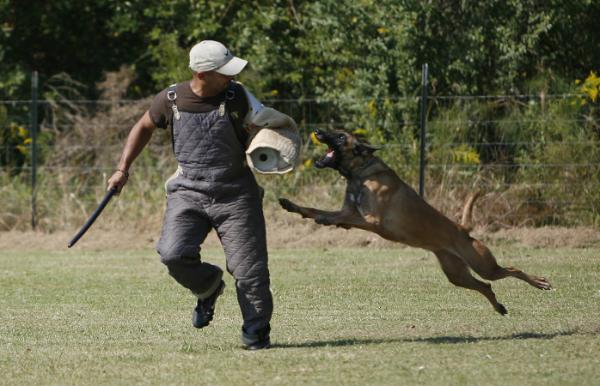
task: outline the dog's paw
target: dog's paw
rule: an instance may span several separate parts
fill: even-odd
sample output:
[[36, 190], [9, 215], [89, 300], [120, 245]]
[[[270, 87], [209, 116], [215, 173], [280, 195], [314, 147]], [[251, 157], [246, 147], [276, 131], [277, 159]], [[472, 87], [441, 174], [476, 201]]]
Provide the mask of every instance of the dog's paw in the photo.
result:
[[279, 198], [279, 200], [278, 200], [281, 207], [287, 211], [297, 213], [299, 212], [298, 206], [290, 201], [284, 198]]
[[534, 286], [540, 289], [545, 290], [551, 290], [552, 288], [551, 284], [549, 282], [546, 278], [542, 277], [534, 277], [533, 282], [534, 280]]
[[333, 225], [333, 223], [328, 217], [322, 216], [318, 216], [314, 218], [315, 222], [316, 223], [322, 225]]
[[495, 310], [503, 316], [508, 314], [508, 312], [504, 305], [500, 304], [502, 303], [497, 303], [495, 307]]

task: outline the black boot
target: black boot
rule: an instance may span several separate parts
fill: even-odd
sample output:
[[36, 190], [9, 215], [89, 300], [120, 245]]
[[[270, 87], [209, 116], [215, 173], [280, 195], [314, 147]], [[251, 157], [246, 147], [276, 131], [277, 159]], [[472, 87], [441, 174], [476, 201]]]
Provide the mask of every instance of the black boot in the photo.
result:
[[199, 299], [196, 307], [193, 312], [192, 321], [193, 326], [197, 328], [202, 328], [209, 325], [213, 318], [216, 301], [217, 299], [223, 292], [225, 285], [224, 281], [221, 280], [221, 283], [213, 293], [213, 294], [203, 300]]
[[270, 348], [270, 335], [269, 337], [270, 329], [270, 325], [267, 326], [253, 333], [248, 333], [242, 326], [242, 334], [241, 338], [244, 345], [247, 350], [255, 350], [266, 349]]

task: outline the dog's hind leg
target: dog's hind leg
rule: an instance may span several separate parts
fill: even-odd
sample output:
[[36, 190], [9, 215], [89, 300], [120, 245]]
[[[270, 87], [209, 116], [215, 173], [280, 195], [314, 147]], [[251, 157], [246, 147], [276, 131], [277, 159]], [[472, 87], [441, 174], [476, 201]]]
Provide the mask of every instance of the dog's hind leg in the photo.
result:
[[548, 290], [552, 288], [546, 278], [530, 275], [514, 267], [503, 267], [499, 265], [490, 250], [480, 241], [469, 237], [469, 240], [461, 247], [457, 251], [465, 261], [478, 275], [487, 280], [496, 280], [511, 276], [522, 280], [539, 289]]
[[502, 304], [498, 302], [490, 284], [479, 280], [472, 275], [466, 263], [460, 258], [446, 251], [436, 251], [435, 254], [444, 272], [451, 283], [457, 286], [478, 291], [487, 298], [497, 312], [503, 315], [507, 314], [507, 310]]

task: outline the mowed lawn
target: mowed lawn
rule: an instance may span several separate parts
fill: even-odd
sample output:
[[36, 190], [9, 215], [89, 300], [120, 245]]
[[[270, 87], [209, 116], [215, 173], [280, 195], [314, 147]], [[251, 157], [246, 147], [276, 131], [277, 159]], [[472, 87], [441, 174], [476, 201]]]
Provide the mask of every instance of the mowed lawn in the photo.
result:
[[[45, 252], [0, 251], [0, 384], [29, 385], [164, 384], [217, 385], [417, 385], [591, 385], [600, 383], [600, 249], [526, 249], [508, 246], [492, 248], [502, 264], [512, 264], [529, 272], [549, 277], [556, 290], [541, 291], [513, 278], [493, 283], [498, 298], [510, 312], [505, 318], [496, 313], [482, 295], [449, 284], [432, 254], [414, 249], [337, 249], [271, 250], [270, 261], [275, 308], [272, 324], [272, 349], [259, 352], [244, 352], [239, 341], [241, 318], [231, 277], [226, 278], [227, 288], [217, 304], [216, 318], [209, 327], [198, 331], [191, 326], [192, 296], [171, 279], [153, 251], [96, 251], [80, 249]], [[203, 251], [207, 261], [224, 264], [224, 257], [218, 248]]]

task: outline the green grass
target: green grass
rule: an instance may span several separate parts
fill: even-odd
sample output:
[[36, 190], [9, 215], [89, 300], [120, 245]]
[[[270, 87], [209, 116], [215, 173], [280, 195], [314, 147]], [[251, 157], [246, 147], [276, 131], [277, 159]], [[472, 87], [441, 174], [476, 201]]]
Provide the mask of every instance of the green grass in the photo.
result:
[[[227, 289], [218, 302], [216, 317], [210, 327], [198, 331], [191, 326], [192, 297], [169, 277], [153, 251], [108, 252], [72, 250], [49, 252], [1, 251], [0, 261], [0, 384], [119, 384], [288, 385], [293, 384], [488, 385], [597, 385], [600, 347], [600, 250], [550, 250], [503, 247], [494, 249], [500, 261], [549, 278], [557, 290], [542, 292], [512, 278], [493, 284], [499, 300], [508, 308], [509, 316], [500, 317], [481, 295], [451, 286], [444, 277], [433, 256], [421, 250], [319, 249], [271, 251], [272, 288], [276, 307], [272, 325], [273, 349], [256, 353], [241, 350], [239, 338], [241, 319], [231, 278], [227, 276]], [[208, 261], [224, 263], [221, 251], [205, 250]]]

